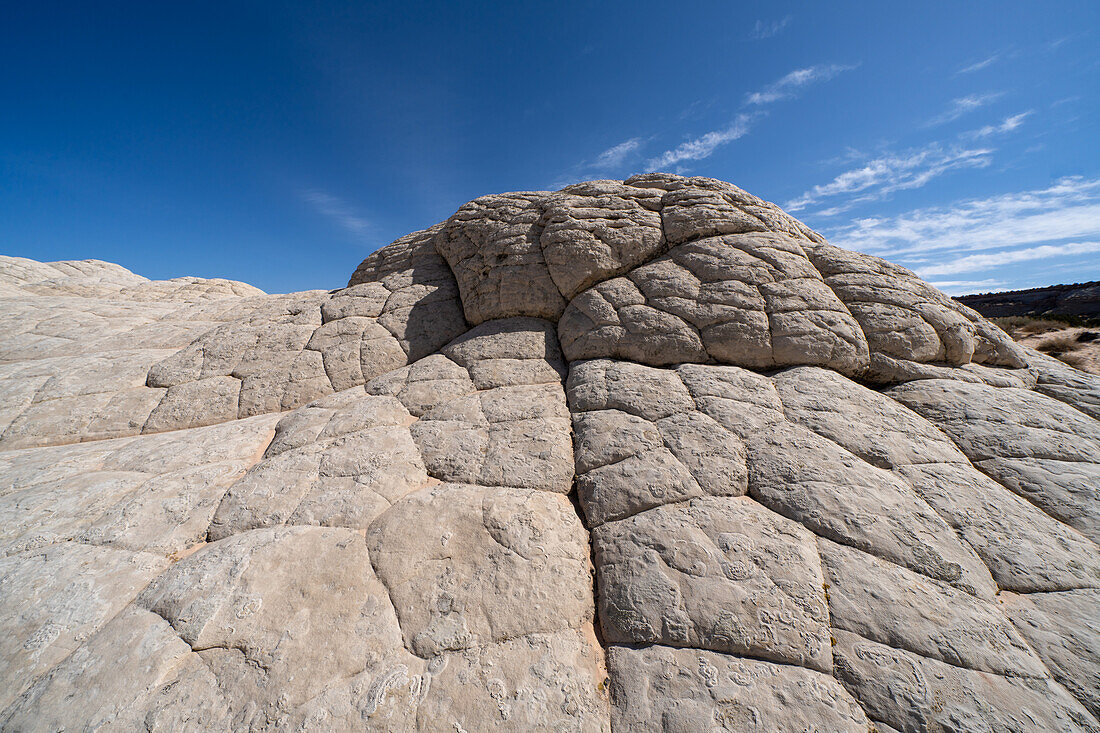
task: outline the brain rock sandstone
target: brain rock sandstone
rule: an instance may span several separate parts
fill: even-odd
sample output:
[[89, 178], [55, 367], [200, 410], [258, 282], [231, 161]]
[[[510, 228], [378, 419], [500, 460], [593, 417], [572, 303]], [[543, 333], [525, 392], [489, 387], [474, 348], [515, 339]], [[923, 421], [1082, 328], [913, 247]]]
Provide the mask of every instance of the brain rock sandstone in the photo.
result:
[[105, 262], [0, 261], [0, 730], [109, 730], [646, 731], [1100, 731], [1100, 381], [1013, 343], [1002, 331], [898, 266], [833, 246], [773, 205], [721, 181], [651, 174], [477, 199], [435, 227], [405, 237], [365, 259], [344, 289], [269, 296], [242, 283], [188, 278], [154, 283]]

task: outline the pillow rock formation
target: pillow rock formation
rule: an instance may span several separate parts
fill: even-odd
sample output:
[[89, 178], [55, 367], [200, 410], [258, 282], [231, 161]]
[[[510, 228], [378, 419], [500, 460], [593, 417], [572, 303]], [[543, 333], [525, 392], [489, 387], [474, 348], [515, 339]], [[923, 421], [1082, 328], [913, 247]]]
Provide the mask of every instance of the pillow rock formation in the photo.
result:
[[653, 174], [476, 199], [438, 226], [404, 237], [366, 258], [343, 289], [270, 296], [241, 283], [190, 278], [153, 282], [103, 262], [0, 261], [0, 726], [1, 730], [416, 731], [1100, 731], [1100, 380], [1016, 345], [994, 325], [896, 265], [835, 247], [775, 206], [721, 181]]

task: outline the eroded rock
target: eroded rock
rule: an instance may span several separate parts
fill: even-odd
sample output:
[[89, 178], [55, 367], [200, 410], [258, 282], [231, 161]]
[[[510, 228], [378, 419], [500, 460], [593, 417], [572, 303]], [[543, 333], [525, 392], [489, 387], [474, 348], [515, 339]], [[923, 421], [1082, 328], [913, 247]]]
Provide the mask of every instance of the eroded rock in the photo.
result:
[[377, 520], [368, 531], [367, 540], [378, 573], [394, 601], [409, 649], [426, 658], [531, 634], [578, 628], [593, 616], [588, 551], [584, 530], [567, 499], [552, 493], [442, 484], [405, 498]]
[[828, 673], [831, 665], [824, 585], [813, 535], [798, 524], [770, 512], [746, 497], [694, 499], [690, 502], [652, 509], [627, 519], [601, 525], [592, 534], [604, 633], [610, 642], [649, 643], [700, 648], [805, 666]]
[[690, 731], [706, 725], [719, 730], [803, 730], [817, 728], [856, 733], [870, 730], [869, 721], [857, 702], [830, 676], [802, 668], [728, 656], [711, 652], [655, 646], [637, 649], [612, 645], [608, 654], [610, 672], [613, 676], [612, 726], [617, 731]]
[[1100, 481], [1100, 388], [1095, 379], [1015, 344], [995, 326], [896, 265], [835, 247], [772, 204], [715, 179], [648, 174], [628, 179], [481, 197], [436, 226], [408, 235], [364, 259], [344, 289], [271, 296], [238, 282], [192, 278], [155, 282], [99, 261], [44, 263], [0, 256], [0, 727], [5, 730], [600, 731], [1100, 731], [1096, 612], [1100, 583], [1096, 491]]

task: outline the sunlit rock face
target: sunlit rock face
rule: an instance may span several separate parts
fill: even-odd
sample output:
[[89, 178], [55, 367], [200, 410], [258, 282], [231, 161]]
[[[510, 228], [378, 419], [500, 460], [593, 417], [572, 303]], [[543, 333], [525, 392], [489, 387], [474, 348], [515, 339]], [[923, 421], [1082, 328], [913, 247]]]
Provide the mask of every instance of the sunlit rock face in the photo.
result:
[[154, 283], [106, 262], [0, 262], [0, 730], [761, 731], [1100, 731], [1100, 380], [1016, 345], [995, 326], [896, 265], [835, 247], [769, 202], [716, 180], [647, 173], [630, 179], [481, 197], [432, 228], [406, 236], [365, 259], [342, 290], [269, 295], [241, 283], [189, 278]]

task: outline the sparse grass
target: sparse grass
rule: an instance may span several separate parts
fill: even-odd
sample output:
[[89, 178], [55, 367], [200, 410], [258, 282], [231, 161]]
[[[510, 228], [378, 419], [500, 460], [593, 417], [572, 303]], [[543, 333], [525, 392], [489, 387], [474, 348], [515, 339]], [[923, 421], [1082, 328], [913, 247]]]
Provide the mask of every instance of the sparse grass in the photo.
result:
[[1087, 360], [1082, 354], [1066, 352], [1055, 356], [1056, 358], [1072, 367], [1084, 370]]
[[1055, 358], [1075, 368], [1083, 368], [1087, 361], [1083, 351], [1088, 348], [1086, 344], [1079, 341], [1074, 334], [1066, 333], [1059, 333], [1047, 337], [1035, 346], [1037, 350]]
[[1081, 316], [1063, 316], [1055, 315], [1038, 318], [1030, 316], [1003, 316], [989, 319], [1009, 333], [1025, 333], [1030, 334], [1061, 330], [1066, 327], [1093, 328], [1100, 326], [1100, 319]]
[[1007, 317], [993, 317], [989, 319], [1007, 333], [1011, 333], [1021, 328], [1035, 319], [1022, 316], [1009, 316]]
[[1033, 319], [1019, 328], [1020, 333], [1035, 335], [1066, 329], [1066, 325], [1057, 321], [1048, 319]]
[[1072, 317], [1035, 318], [1023, 316], [993, 318], [989, 319], [1008, 333], [1012, 338], [1072, 367], [1096, 374], [1100, 372], [1100, 330], [1093, 325], [1084, 326], [1092, 330], [1082, 330], [1082, 322], [1093, 324], [1097, 320]]
[[989, 319], [1007, 333], [1015, 337], [1040, 334], [1063, 329], [1065, 325], [1056, 321], [1047, 319], [1039, 319], [1023, 316], [1009, 316]]
[[1025, 316], [994, 317], [989, 319], [1006, 332], [1012, 335], [1036, 335], [1064, 329], [1068, 327], [1092, 327], [1099, 324], [1097, 319], [1072, 316], [1053, 315], [1040, 318]]
[[1035, 346], [1036, 349], [1042, 352], [1053, 356], [1057, 356], [1078, 350], [1084, 347], [1078, 342], [1074, 336], [1069, 334], [1056, 334], [1045, 339]]

